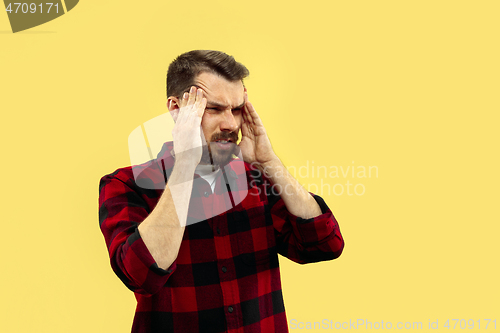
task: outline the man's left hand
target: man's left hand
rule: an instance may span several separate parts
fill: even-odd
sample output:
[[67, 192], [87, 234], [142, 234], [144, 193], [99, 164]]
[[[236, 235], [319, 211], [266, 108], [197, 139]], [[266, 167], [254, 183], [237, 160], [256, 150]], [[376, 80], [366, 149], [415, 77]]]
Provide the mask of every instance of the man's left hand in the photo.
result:
[[277, 157], [273, 150], [266, 131], [260, 118], [253, 106], [248, 100], [247, 94], [245, 92], [245, 104], [243, 108], [243, 123], [241, 129], [242, 137], [238, 146], [241, 150], [244, 161], [248, 163], [256, 162], [262, 165], [264, 165], [278, 158]]

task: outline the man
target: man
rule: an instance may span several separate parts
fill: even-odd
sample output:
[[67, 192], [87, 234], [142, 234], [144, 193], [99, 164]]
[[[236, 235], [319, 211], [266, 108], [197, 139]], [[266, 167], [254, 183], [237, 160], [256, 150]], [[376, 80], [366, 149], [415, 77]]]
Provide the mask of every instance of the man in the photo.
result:
[[[180, 56], [170, 65], [167, 75], [167, 106], [174, 119], [173, 142], [167, 142], [156, 159], [143, 165], [119, 169], [100, 180], [100, 225], [109, 250], [112, 268], [118, 276], [135, 294], [138, 302], [132, 332], [288, 332], [282, 294], [277, 253], [301, 264], [334, 259], [341, 254], [344, 244], [337, 222], [322, 198], [307, 192], [288, 172], [274, 152], [262, 122], [248, 98], [243, 82], [249, 71], [225, 53], [214, 51], [191, 51]], [[240, 130], [242, 138], [237, 145]]]

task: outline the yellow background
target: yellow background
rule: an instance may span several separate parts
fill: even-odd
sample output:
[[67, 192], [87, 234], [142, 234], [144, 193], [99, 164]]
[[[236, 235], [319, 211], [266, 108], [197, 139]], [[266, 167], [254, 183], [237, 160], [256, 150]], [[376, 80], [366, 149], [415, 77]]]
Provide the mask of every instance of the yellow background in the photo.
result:
[[[263, 119], [275, 149], [286, 165], [298, 167], [314, 162], [315, 166], [378, 166], [378, 178], [324, 178], [330, 183], [363, 183], [365, 195], [322, 194], [339, 221], [346, 243], [343, 255], [335, 261], [301, 266], [280, 258], [287, 318], [303, 322], [356, 320], [406, 322], [439, 320], [441, 329], [445, 319], [496, 319], [499, 327], [499, 168], [498, 144], [500, 63], [498, 1], [226, 1], [154, 2], [86, 0], [60, 18], [25, 32], [11, 34], [6, 12], [0, 14], [0, 76], [2, 211], [0, 331], [7, 332], [130, 332], [135, 304], [134, 296], [111, 271], [97, 217], [98, 182], [101, 176], [129, 164], [127, 138], [132, 129], [165, 111], [165, 75], [169, 63], [180, 53], [193, 49], [214, 49], [228, 52], [250, 69], [251, 74], [246, 83], [250, 98]], [[301, 177], [300, 182], [320, 184], [320, 177]]]

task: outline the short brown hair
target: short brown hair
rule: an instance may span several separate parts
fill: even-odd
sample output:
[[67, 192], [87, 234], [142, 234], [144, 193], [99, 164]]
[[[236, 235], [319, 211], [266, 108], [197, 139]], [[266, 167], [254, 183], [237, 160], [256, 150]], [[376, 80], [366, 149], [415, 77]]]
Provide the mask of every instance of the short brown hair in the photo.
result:
[[238, 62], [232, 57], [223, 52], [208, 50], [194, 50], [182, 54], [175, 59], [169, 66], [167, 74], [167, 97], [173, 96], [178, 98], [192, 86], [197, 75], [203, 72], [210, 72], [217, 74], [230, 81], [234, 81], [241, 80], [241, 81], [249, 75], [249, 71], [245, 66]]

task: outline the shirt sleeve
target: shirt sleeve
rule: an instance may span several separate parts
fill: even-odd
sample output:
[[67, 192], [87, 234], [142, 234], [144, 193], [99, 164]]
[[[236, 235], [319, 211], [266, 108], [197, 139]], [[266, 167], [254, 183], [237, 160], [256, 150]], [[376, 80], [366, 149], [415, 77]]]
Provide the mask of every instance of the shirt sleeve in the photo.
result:
[[146, 246], [138, 230], [138, 226], [150, 213], [145, 199], [138, 193], [132, 189], [132, 185], [112, 175], [103, 176], [100, 182], [99, 189], [99, 217], [100, 227], [105, 239], [109, 254], [112, 268], [115, 273], [130, 290], [143, 294], [154, 294], [162, 288], [176, 268], [176, 261], [166, 270], [159, 268]]
[[314, 194], [310, 193], [316, 201], [321, 209], [322, 214], [316, 217], [308, 219], [303, 219], [292, 214], [288, 211], [284, 202], [279, 196], [269, 192], [268, 199], [271, 206], [271, 213], [275, 230], [278, 252], [293, 261], [302, 264], [317, 262], [335, 259], [341, 255], [344, 247], [344, 241], [340, 231], [338, 223], [333, 214], [322, 198]]

